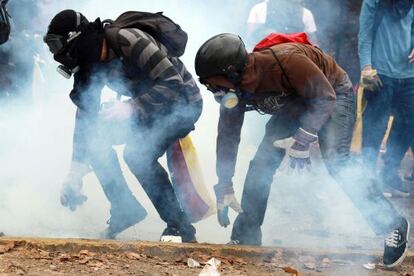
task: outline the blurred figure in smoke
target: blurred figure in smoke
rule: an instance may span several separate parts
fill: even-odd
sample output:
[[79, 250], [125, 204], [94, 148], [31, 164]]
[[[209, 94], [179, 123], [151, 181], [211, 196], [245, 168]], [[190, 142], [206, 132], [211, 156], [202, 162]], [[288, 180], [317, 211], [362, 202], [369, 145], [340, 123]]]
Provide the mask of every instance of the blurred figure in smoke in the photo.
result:
[[285, 33], [306, 32], [314, 43], [317, 43], [317, 34], [316, 36], [317, 29], [312, 12], [309, 10], [303, 7], [303, 0], [264, 0], [264, 1], [255, 5], [250, 11], [247, 24], [247, 41], [252, 44], [261, 40], [269, 34], [273, 32]]
[[0, 83], [2, 84], [0, 96], [3, 100], [30, 100], [31, 85], [33, 65], [33, 58], [36, 51], [36, 45], [33, 43], [34, 39], [34, 35], [32, 23], [32, 19], [36, 16], [36, 0], [6, 1], [2, 0], [2, 5], [7, 4], [7, 10], [11, 15], [10, 22], [12, 29], [9, 42], [0, 48], [0, 54], [2, 58], [0, 60]]
[[372, 171], [376, 174], [376, 163], [381, 143], [387, 128], [388, 118], [392, 112], [394, 116], [394, 123], [388, 141], [387, 151], [384, 157], [384, 168], [380, 176], [384, 184], [384, 191], [403, 196], [409, 196], [409, 191], [403, 184], [398, 172], [401, 161], [414, 138], [414, 68], [413, 25], [414, 17], [413, 0], [363, 0], [360, 18], [359, 52], [362, 80], [364, 88], [364, 96], [367, 101], [367, 105], [363, 115], [363, 156]]
[[[10, 33], [11, 27], [10, 28], [9, 16], [6, 7], [8, 0], [0, 0], [0, 45], [4, 44], [8, 41]], [[4, 94], [6, 92], [2, 90], [8, 85], [7, 79], [4, 79], [5, 74], [4, 73], [0, 71], [0, 100], [3, 96], [3, 92]], [[2, 60], [6, 58], [4, 53], [2, 49], [4, 49], [0, 46], [0, 60]], [[5, 233], [1, 232], [0, 231], [0, 237], [5, 235], [3, 234]]]
[[[240, 212], [234, 224], [231, 239], [233, 244], [261, 245], [261, 230], [273, 177], [286, 154], [290, 160], [289, 165], [291, 169], [300, 171], [311, 166], [309, 152], [310, 144], [319, 141], [321, 152], [330, 175], [338, 182], [367, 220], [377, 234], [392, 233], [385, 238], [384, 263], [387, 267], [392, 267], [402, 262], [407, 252], [407, 241], [409, 230], [409, 222], [398, 213], [377, 188], [373, 180], [366, 177], [363, 171], [358, 171], [350, 162], [350, 147], [355, 119], [355, 96], [352, 89], [352, 85], [345, 71], [337, 65], [334, 59], [315, 47], [307, 44], [292, 43], [272, 44], [249, 54], [239, 36], [231, 34], [221, 34], [210, 39], [202, 45], [197, 54], [195, 64], [197, 74], [201, 81], [214, 95], [221, 104], [217, 143], [217, 174], [220, 182], [214, 187], [216, 193], [219, 223], [224, 227], [229, 226], [228, 207]], [[266, 126], [266, 133], [248, 170], [245, 182], [241, 209], [234, 195], [232, 179], [234, 172], [244, 115], [247, 110], [256, 110], [272, 115]]]
[[[82, 15], [72, 10], [65, 10], [56, 15], [50, 23], [45, 39], [56, 61], [62, 64], [61, 70], [68, 74], [75, 74], [74, 86], [70, 96], [78, 108], [74, 137], [73, 162], [71, 173], [76, 180], [65, 185], [64, 190], [69, 188], [68, 198], [75, 194], [75, 200], [83, 201], [80, 191], [79, 178], [88, 171], [89, 163], [97, 175], [106, 194], [111, 203], [110, 237], [143, 219], [146, 213], [130, 192], [120, 169], [118, 160], [108, 136], [118, 132], [122, 133], [126, 142], [124, 157], [127, 164], [139, 181], [167, 226], [162, 235], [180, 236], [184, 242], [196, 241], [195, 230], [182, 210], [172, 187], [168, 174], [158, 161], [172, 143], [192, 131], [202, 109], [202, 99], [195, 81], [178, 58], [170, 56], [166, 47], [147, 33], [135, 28], [105, 28], [99, 18], [91, 23]], [[122, 102], [117, 102], [103, 110], [100, 106], [100, 94], [104, 85], [132, 99]]]

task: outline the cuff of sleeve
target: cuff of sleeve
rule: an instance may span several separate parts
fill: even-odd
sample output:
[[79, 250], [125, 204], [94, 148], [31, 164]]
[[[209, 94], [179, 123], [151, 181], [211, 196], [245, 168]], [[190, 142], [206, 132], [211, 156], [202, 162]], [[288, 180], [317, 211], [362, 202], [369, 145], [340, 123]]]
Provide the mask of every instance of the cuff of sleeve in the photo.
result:
[[301, 144], [305, 146], [309, 145], [309, 144], [317, 141], [318, 139], [318, 135], [317, 137], [316, 131], [310, 131], [306, 130], [303, 128], [299, 128], [293, 137], [297, 143]]

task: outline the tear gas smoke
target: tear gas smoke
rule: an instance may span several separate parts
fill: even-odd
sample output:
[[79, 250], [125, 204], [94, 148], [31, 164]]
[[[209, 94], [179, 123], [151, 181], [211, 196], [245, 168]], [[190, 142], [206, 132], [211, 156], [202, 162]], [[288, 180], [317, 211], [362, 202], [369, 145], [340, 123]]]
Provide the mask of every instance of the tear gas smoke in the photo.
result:
[[[71, 156], [75, 109], [68, 96], [73, 81], [64, 79], [54, 71], [56, 64], [40, 43], [32, 41], [12, 48], [13, 52], [29, 48], [40, 55], [33, 70], [33, 102], [0, 107], [0, 178], [2, 185], [0, 192], [0, 230], [10, 235], [22, 236], [83, 237], [95, 238], [105, 227], [106, 220], [109, 216], [109, 205], [94, 174], [85, 177], [83, 190], [89, 200], [74, 213], [60, 206], [59, 199], [61, 184], [69, 168]], [[373, 234], [358, 212], [337, 184], [333, 183], [322, 166], [315, 165], [312, 174], [300, 177], [276, 176], [263, 229], [265, 245], [278, 245], [281, 239], [284, 246], [341, 247], [359, 243], [364, 237], [372, 238]], [[41, 1], [39, 15], [35, 20], [44, 31], [54, 14], [65, 7], [80, 10], [90, 21], [97, 17], [114, 19], [125, 10], [163, 11], [189, 33], [189, 44], [185, 55], [182, 60], [189, 70], [193, 72], [194, 57], [198, 48], [205, 40], [218, 33], [228, 32], [241, 33], [241, 26], [245, 23], [249, 4], [238, 0], [216, 1], [165, 0], [143, 1], [122, 0], [122, 5], [113, 1]], [[208, 189], [213, 194], [213, 186], [217, 181], [215, 174], [215, 145], [219, 106], [205, 88], [200, 86], [204, 100], [203, 113], [191, 135], [197, 148]], [[122, 239], [134, 239], [157, 240], [165, 225], [160, 219], [142, 188], [124, 163], [122, 156], [123, 146], [116, 146], [123, 171], [130, 188], [149, 213], [145, 220], [118, 236]], [[256, 124], [254, 128], [248, 124], [243, 131], [234, 181], [237, 198], [241, 197], [244, 178], [250, 161], [253, 157], [263, 132], [263, 125]], [[224, 229], [218, 226], [216, 216], [196, 224], [198, 240], [202, 242], [224, 243], [230, 239], [230, 228]], [[103, 97], [105, 101], [116, 95], [106, 87]], [[33, 56], [24, 56], [28, 68], [33, 68]], [[250, 118], [259, 114], [247, 114], [247, 125]], [[19, 17], [20, 13], [13, 13], [13, 17]], [[235, 216], [231, 214], [233, 222]]]

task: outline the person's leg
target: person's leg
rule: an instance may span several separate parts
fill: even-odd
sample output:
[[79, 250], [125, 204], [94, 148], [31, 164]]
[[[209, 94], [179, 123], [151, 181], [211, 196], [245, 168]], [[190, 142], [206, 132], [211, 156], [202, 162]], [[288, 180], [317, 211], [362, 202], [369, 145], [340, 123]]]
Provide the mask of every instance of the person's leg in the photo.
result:
[[172, 135], [172, 132], [162, 128], [155, 130], [138, 131], [135, 135], [134, 139], [129, 141], [126, 146], [124, 152], [124, 159], [131, 171], [135, 175], [155, 207], [162, 220], [167, 223], [167, 228], [162, 235], [172, 235], [175, 233], [180, 234], [184, 242], [195, 241], [195, 229], [191, 224], [187, 216], [183, 211], [178, 200], [167, 172], [160, 164], [158, 160], [166, 151], [173, 141], [183, 136], [177, 135]]
[[409, 195], [409, 190], [405, 188], [399, 175], [399, 170], [401, 162], [404, 157], [406, 152], [412, 144], [414, 137], [414, 78], [410, 78], [399, 81], [398, 89], [395, 93], [393, 102], [394, 108], [394, 122], [388, 141], [387, 150], [384, 159], [384, 167], [381, 174], [382, 179], [385, 185], [392, 188], [396, 191], [398, 191], [400, 195]]
[[117, 234], [141, 221], [146, 217], [147, 213], [144, 208], [136, 199], [129, 188], [121, 169], [117, 155], [111, 144], [106, 135], [95, 135], [98, 133], [102, 133], [103, 129], [97, 128], [95, 133], [90, 135], [89, 158], [92, 167], [107, 198], [110, 203], [110, 218], [108, 222], [108, 227], [102, 235], [106, 238], [115, 238]]
[[370, 169], [372, 173], [376, 173], [376, 167], [377, 159], [381, 144], [386, 131], [391, 110], [391, 104], [394, 87], [394, 80], [384, 76], [380, 76], [384, 86], [379, 91], [373, 92], [364, 92], [364, 99], [368, 102], [363, 113], [362, 155], [365, 165]]
[[337, 93], [336, 108], [330, 119], [324, 126], [319, 133], [319, 141], [322, 155], [328, 170], [332, 176], [341, 186], [365, 218], [369, 224], [377, 234], [383, 234], [387, 232], [392, 228], [393, 224], [400, 216], [396, 209], [392, 205], [383, 195], [378, 186], [372, 174], [370, 174], [365, 166], [351, 162], [350, 157], [350, 148], [356, 115], [355, 97], [349, 83], [349, 92], [344, 85], [341, 89], [336, 89]]
[[336, 109], [331, 118], [319, 134], [321, 150], [324, 159], [329, 172], [340, 185], [347, 194], [375, 232], [378, 234], [392, 233], [386, 236], [384, 246], [384, 264], [388, 267], [392, 267], [402, 262], [406, 255], [407, 249], [407, 242], [410, 226], [408, 220], [401, 216], [388, 200], [383, 195], [376, 184], [374, 179], [370, 179], [367, 171], [360, 165], [351, 164], [349, 158], [349, 152], [354, 124], [355, 118], [355, 111], [354, 96], [352, 92], [340, 94], [341, 91], [337, 91]]
[[273, 141], [289, 137], [293, 135], [299, 126], [296, 120], [292, 119], [289, 114], [283, 109], [277, 114], [272, 116], [266, 126], [266, 133], [253, 159], [250, 164], [245, 181], [241, 204], [243, 211], [235, 220], [232, 232], [231, 239], [234, 243], [253, 245], [261, 245], [261, 229], [266, 211], [268, 198], [270, 193], [270, 189], [276, 169], [278, 168], [285, 155], [285, 150], [273, 147]]

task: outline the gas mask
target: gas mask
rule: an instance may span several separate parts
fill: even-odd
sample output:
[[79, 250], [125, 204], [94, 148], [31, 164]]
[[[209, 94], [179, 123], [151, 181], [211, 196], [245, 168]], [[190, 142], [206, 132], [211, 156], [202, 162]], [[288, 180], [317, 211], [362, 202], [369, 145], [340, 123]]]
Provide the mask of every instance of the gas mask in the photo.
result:
[[236, 89], [232, 89], [218, 86], [216, 86], [209, 84], [205, 84], [208, 90], [212, 92], [216, 101], [226, 108], [229, 109], [235, 108], [238, 104], [239, 102], [239, 98], [241, 95], [240, 91]]
[[47, 34], [44, 38], [45, 43], [47, 44], [51, 53], [54, 54], [54, 59], [62, 65], [58, 66], [57, 71], [63, 76], [68, 79], [74, 74], [78, 72], [80, 68], [83, 64], [87, 64], [99, 61], [102, 47], [102, 42], [104, 38], [104, 33], [100, 19], [98, 18], [95, 22], [86, 24], [78, 31], [70, 32], [67, 38], [61, 35]]

